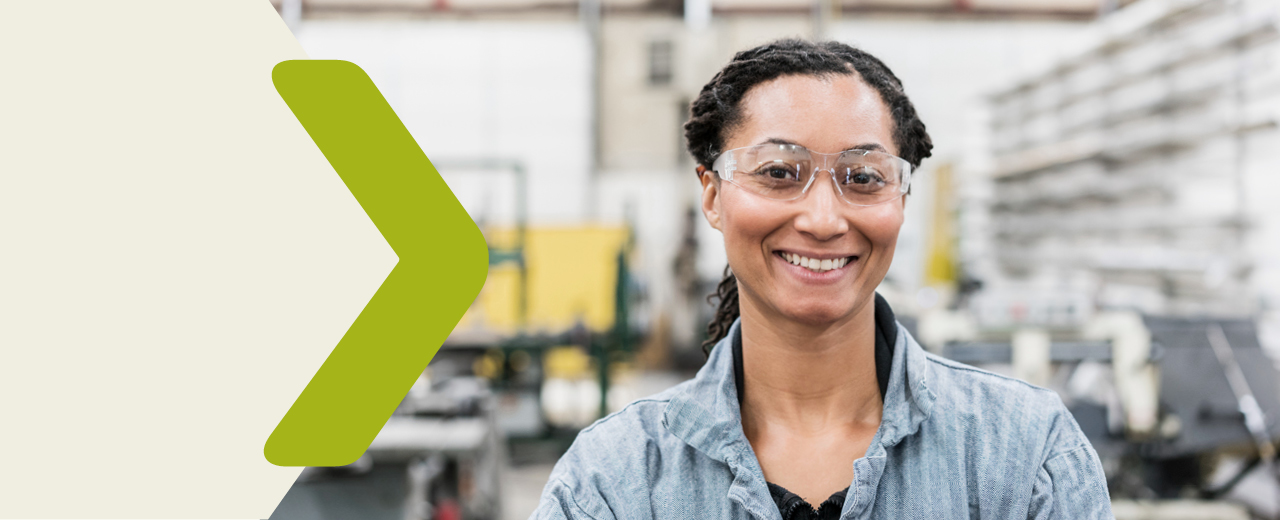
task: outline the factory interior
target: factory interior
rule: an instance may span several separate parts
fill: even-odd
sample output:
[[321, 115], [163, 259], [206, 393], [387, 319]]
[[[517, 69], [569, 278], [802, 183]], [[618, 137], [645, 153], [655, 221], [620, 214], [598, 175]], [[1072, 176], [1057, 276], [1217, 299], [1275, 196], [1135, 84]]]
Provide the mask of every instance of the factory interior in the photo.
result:
[[489, 276], [478, 297], [365, 453], [349, 467], [305, 469], [271, 519], [528, 519], [555, 462], [583, 426], [693, 376], [706, 358], [700, 347], [715, 308], [707, 299], [725, 274], [724, 241], [702, 216], [694, 161], [685, 149], [682, 125], [700, 88], [735, 52], [781, 37], [838, 40], [881, 58], [899, 76], [933, 139], [933, 155], [916, 171], [892, 267], [879, 289], [907, 331], [934, 354], [1057, 390], [1102, 460], [1117, 519], [1280, 519], [1280, 371], [1280, 128], [1280, 3], [1270, 0], [272, 0], [309, 58], [352, 60], [368, 73], [483, 233], [489, 245]]

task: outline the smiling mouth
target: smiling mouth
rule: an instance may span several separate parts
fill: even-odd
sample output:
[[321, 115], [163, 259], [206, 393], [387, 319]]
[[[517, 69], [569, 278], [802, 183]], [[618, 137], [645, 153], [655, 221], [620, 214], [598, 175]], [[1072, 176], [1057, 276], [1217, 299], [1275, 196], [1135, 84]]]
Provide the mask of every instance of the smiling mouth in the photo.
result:
[[849, 262], [857, 260], [858, 256], [850, 256], [841, 258], [829, 259], [817, 259], [805, 257], [801, 255], [779, 251], [774, 253], [784, 260], [790, 263], [818, 273], [839, 269], [847, 265]]

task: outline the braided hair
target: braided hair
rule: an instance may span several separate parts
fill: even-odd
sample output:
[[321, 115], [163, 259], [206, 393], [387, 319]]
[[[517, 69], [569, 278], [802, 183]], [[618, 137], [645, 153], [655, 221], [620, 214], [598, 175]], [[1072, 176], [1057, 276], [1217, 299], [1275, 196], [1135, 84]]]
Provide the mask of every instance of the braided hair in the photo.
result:
[[[709, 171], [715, 159], [723, 150], [726, 137], [741, 121], [743, 113], [740, 103], [745, 94], [756, 85], [787, 75], [809, 75], [823, 77], [833, 75], [855, 75], [878, 92], [890, 114], [894, 125], [893, 139], [900, 156], [915, 168], [932, 153], [932, 142], [899, 80], [883, 62], [866, 52], [835, 41], [813, 42], [796, 39], [782, 39], [740, 52], [704, 86], [691, 105], [689, 120], [684, 125], [687, 149], [698, 163]], [[708, 301], [718, 300], [716, 315], [707, 327], [708, 339], [702, 343], [703, 352], [709, 355], [712, 347], [727, 334], [731, 325], [739, 316], [737, 280], [727, 265], [724, 277]]]

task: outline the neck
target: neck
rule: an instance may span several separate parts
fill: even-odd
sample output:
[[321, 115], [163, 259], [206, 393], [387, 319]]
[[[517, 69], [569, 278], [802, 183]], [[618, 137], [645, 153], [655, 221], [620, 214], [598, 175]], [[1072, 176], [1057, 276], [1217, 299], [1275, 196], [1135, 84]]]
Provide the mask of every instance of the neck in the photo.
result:
[[773, 425], [782, 424], [812, 432], [879, 423], [882, 407], [875, 366], [875, 325], [874, 302], [866, 301], [847, 319], [836, 323], [819, 325], [799, 323], [760, 308], [751, 298], [743, 296], [740, 302], [744, 378], [743, 425], [748, 432]]

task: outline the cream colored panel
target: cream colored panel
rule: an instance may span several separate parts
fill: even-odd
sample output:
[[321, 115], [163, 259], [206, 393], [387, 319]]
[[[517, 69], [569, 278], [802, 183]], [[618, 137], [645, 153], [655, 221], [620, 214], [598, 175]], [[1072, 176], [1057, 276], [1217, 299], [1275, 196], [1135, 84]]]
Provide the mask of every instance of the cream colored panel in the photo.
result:
[[392, 251], [272, 87], [270, 70], [279, 61], [307, 57], [267, 0], [211, 2], [7, 2], [0, 5], [0, 61], [6, 65], [0, 95], [0, 351], [0, 517], [39, 518], [268, 518], [300, 471], [268, 464], [262, 450], [268, 435], [397, 261]]

